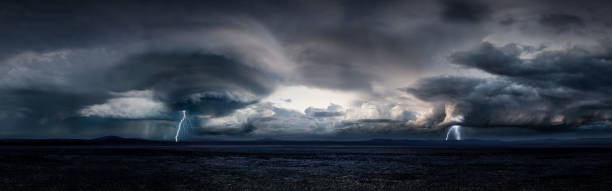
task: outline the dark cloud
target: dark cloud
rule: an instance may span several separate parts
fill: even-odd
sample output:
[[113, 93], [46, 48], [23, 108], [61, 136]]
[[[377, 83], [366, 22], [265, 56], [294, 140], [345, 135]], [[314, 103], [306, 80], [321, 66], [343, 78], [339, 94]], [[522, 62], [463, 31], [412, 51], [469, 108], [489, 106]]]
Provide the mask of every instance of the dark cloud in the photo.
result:
[[274, 76], [260, 69], [249, 66], [224, 56], [201, 53], [182, 53], [150, 53], [132, 56], [110, 70], [108, 78], [112, 89], [116, 91], [123, 91], [135, 89], [150, 89], [154, 91], [159, 99], [170, 106], [174, 110], [187, 110], [195, 114], [205, 114], [217, 116], [223, 116], [235, 110], [257, 102], [258, 98], [269, 93], [274, 86]]
[[513, 24], [517, 22], [516, 21], [513, 17], [508, 17], [498, 22], [502, 25], [507, 26], [508, 26]]
[[[420, 81], [416, 86], [405, 89], [410, 93], [414, 95], [418, 98], [422, 100], [434, 102], [441, 101], [455, 101], [470, 92], [473, 88], [481, 83], [481, 80], [472, 78], [453, 77], [448, 76], [442, 77], [428, 78]], [[437, 110], [444, 110], [439, 105]], [[443, 120], [444, 116], [441, 117]]]
[[610, 78], [606, 75], [610, 72], [609, 61], [610, 55], [608, 51], [601, 51], [597, 53], [592, 53], [586, 50], [576, 48], [563, 51], [541, 51], [533, 58], [520, 58], [521, 54], [533, 49], [512, 44], [501, 47], [496, 47], [488, 43], [484, 43], [475, 50], [455, 53], [450, 58], [455, 64], [478, 69], [499, 76], [494, 78], [477, 78], [450, 76], [428, 78], [421, 81], [407, 91], [422, 100], [434, 103], [452, 105], [456, 107], [453, 115], [462, 115], [465, 119], [464, 123], [469, 125], [489, 127], [502, 126], [520, 126], [530, 128], [554, 129], [560, 127], [574, 127], [591, 123], [610, 120], [612, 100], [607, 96], [610, 92]]
[[538, 19], [538, 23], [544, 26], [549, 27], [554, 29], [558, 32], [562, 32], [570, 30], [573, 27], [585, 27], [586, 25], [582, 18], [578, 16], [569, 14], [547, 14], [543, 15]]
[[[0, 121], [3, 126], [20, 127], [11, 132], [26, 134], [30, 131], [38, 131], [47, 133], [56, 127], [76, 134], [96, 132], [104, 130], [116, 133], [134, 136], [132, 131], [116, 130], [120, 127], [130, 128], [122, 121], [139, 119], [144, 120], [173, 120], [168, 112], [186, 110], [193, 114], [204, 114], [214, 116], [222, 116], [249, 105], [257, 102], [259, 98], [270, 92], [276, 79], [273, 75], [224, 56], [201, 53], [178, 53], [149, 53], [134, 55], [126, 58], [115, 66], [98, 71], [81, 80], [82, 75], [76, 75], [76, 81], [53, 88], [43, 82], [32, 81], [27, 87], [21, 89], [13, 88], [0, 90], [0, 96], [3, 100], [0, 106], [3, 110]], [[97, 83], [96, 88], [84, 88]], [[85, 114], [90, 117], [84, 119], [80, 116]], [[174, 127], [165, 123], [165, 128]], [[163, 104], [169, 109], [164, 111]], [[143, 121], [143, 127], [148, 121]], [[155, 138], [160, 135], [150, 135]]]
[[[190, 129], [191, 133], [201, 136], [247, 136], [253, 133], [257, 128], [253, 123], [255, 123], [251, 121], [248, 122], [244, 124], [243, 124], [236, 128], [220, 128], [216, 129], [206, 128], [198, 128]], [[260, 120], [266, 120], [266, 118], [261, 118], [263, 119], [257, 119]]]
[[521, 47], [515, 44], [509, 44], [502, 47], [496, 47], [489, 43], [484, 43], [475, 50], [455, 53], [449, 58], [456, 64], [482, 70], [489, 73], [511, 78], [514, 80], [519, 81], [533, 85], [544, 86], [558, 86], [586, 91], [606, 93], [609, 89], [612, 82], [612, 78], [608, 75], [612, 70], [610, 66], [612, 55], [612, 51], [604, 45], [608, 41], [603, 41], [604, 47], [595, 52], [576, 47], [560, 51], [545, 51], [538, 54], [533, 58], [529, 59], [524, 59], [520, 58], [521, 54], [530, 52], [534, 47]]
[[[265, 103], [257, 105], [253, 105], [248, 108], [256, 111], [252, 113], [243, 113], [249, 115], [244, 121], [235, 121], [233, 116], [227, 116], [231, 119], [221, 119], [222, 123], [211, 123], [214, 119], [201, 119], [204, 127], [196, 131], [197, 133], [204, 136], [211, 135], [238, 136], [253, 136], [276, 137], [311, 136], [316, 136], [327, 135], [331, 132], [332, 124], [324, 118], [320, 121], [302, 113], [297, 111], [275, 107], [268, 103]], [[267, 112], [272, 113], [271, 115], [262, 115]]]
[[[503, 80], [487, 79], [448, 76], [446, 77], [437, 77], [425, 79], [421, 81], [414, 87], [407, 90], [420, 99], [446, 106], [455, 106], [453, 113], [446, 113], [444, 114], [453, 116], [462, 115], [464, 118], [463, 124], [475, 126], [489, 126], [493, 127], [497, 126], [538, 125], [550, 125], [553, 115], [558, 111], [554, 104], [549, 102], [546, 98], [540, 97], [538, 90]], [[442, 107], [438, 113], [444, 113]], [[442, 120], [437, 120], [437, 122], [442, 122]]]
[[410, 137], [415, 136], [423, 138], [424, 137], [436, 137], [442, 133], [437, 131], [440, 129], [430, 128], [424, 128], [418, 127], [413, 124], [406, 123], [406, 121], [402, 121], [386, 119], [363, 119], [365, 120], [344, 121], [336, 126], [337, 130], [336, 135], [342, 137], [363, 137], [365, 134], [369, 137]]
[[70, 119], [77, 115], [75, 111], [87, 105], [103, 102], [108, 97], [104, 95], [84, 94], [80, 94], [68, 92], [43, 91], [39, 90], [21, 89], [19, 90], [0, 91], [0, 98], [3, 102], [0, 105], [0, 126], [7, 129], [3, 134], [18, 134], [32, 135], [31, 132], [41, 131], [46, 132], [54, 126], [65, 125], [65, 121]]
[[[456, 0], [426, 1], [263, 1], [240, 0], [220, 1], [87, 1], [66, 0], [48, 1], [0, 1], [0, 125], [4, 136], [40, 134], [71, 136], [123, 135], [166, 138], [168, 132], [174, 131], [177, 110], [189, 110], [198, 135], [243, 136], [344, 136], [430, 133], [447, 124], [447, 119], [457, 115], [465, 115], [465, 123], [477, 126], [518, 126], [532, 129], [575, 126], [597, 123], [596, 127], [605, 126], [610, 115], [611, 67], [612, 52], [606, 40], [597, 48], [557, 47], [564, 42], [586, 44], [609, 36], [609, 7], [604, 1], [466, 1]], [[320, 108], [311, 107], [301, 112], [276, 107], [262, 101], [280, 86], [287, 87], [296, 86], [355, 94], [360, 105]], [[417, 98], [431, 103], [431, 108], [421, 108], [421, 103], [393, 90], [416, 81], [415, 87], [405, 89]], [[472, 50], [457, 52], [484, 40], [506, 45], [500, 47], [487, 42]], [[287, 97], [282, 104], [302, 104], [303, 100]], [[430, 77], [442, 74], [462, 74], [469, 77]], [[488, 78], [477, 78], [472, 69], [487, 73]], [[444, 59], [453, 51], [450, 60], [455, 67], [450, 67]], [[529, 46], [518, 44], [535, 41]]]
[[360, 70], [352, 63], [346, 63], [351, 61], [348, 61], [343, 58], [333, 58], [334, 56], [315, 51], [314, 53], [305, 52], [299, 57], [304, 63], [300, 69], [303, 79], [299, 80], [311, 85], [336, 89], [357, 89], [366, 90], [370, 88], [368, 82], [374, 77], [369, 74]]
[[307, 116], [314, 117], [335, 117], [342, 116], [345, 114], [342, 110], [342, 107], [339, 105], [332, 104], [325, 109], [323, 109], [311, 107], [308, 108], [304, 111]]
[[284, 6], [291, 7], [293, 3], [282, 5], [259, 3], [246, 0], [214, 1], [201, 1], [170, 2], [163, 0], [142, 1], [144, 0], [125, 1], [113, 0], [102, 2], [90, 0], [56, 0], [50, 1], [26, 0], [24, 1], [1, 1], [0, 6], [0, 28], [5, 29], [0, 32], [0, 41], [2, 41], [0, 58], [24, 51], [47, 51], [66, 48], [74, 48], [95, 47], [112, 44], [122, 45], [136, 40], [145, 41], [161, 38], [174, 32], [194, 30], [203, 27], [217, 26], [227, 24], [219, 21], [220, 15], [227, 15], [244, 16], [249, 15], [265, 17], [266, 11], [272, 9], [283, 10]]
[[443, 6], [442, 17], [445, 21], [453, 22], [466, 23], [477, 23], [482, 21], [486, 19], [490, 16], [491, 12], [490, 8], [485, 4], [479, 1], [455, 0], [445, 0], [441, 2]]

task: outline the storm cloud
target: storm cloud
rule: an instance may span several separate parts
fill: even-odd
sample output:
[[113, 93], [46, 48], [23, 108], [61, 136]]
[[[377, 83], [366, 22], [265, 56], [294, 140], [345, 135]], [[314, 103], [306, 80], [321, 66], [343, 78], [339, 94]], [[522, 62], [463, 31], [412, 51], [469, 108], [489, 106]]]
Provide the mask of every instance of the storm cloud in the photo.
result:
[[584, 22], [581, 17], [575, 15], [565, 14], [545, 14], [547, 15], [542, 15], [538, 22], [542, 25], [547, 27], [551, 27], [559, 32], [563, 32], [571, 29], [571, 27], [584, 27], [586, 26]]
[[442, 18], [447, 21], [454, 22], [479, 22], [485, 19], [490, 16], [490, 10], [487, 4], [477, 1], [469, 1], [451, 0], [442, 1], [443, 7]]
[[481, 78], [450, 76], [434, 77], [421, 80], [415, 87], [407, 89], [408, 92], [425, 101], [449, 104], [455, 106], [454, 115], [461, 115], [465, 117], [464, 123], [475, 126], [493, 127], [498, 126], [526, 126], [545, 129], [569, 127], [575, 127], [586, 124], [610, 120], [610, 89], [610, 52], [605, 48], [599, 48], [595, 51], [583, 49], [577, 47], [561, 51], [540, 51], [531, 58], [522, 58], [522, 55], [530, 53], [534, 48], [510, 44], [500, 47], [485, 42], [474, 50], [457, 52], [449, 56], [453, 63], [465, 67], [474, 68], [496, 76], [489, 78]]
[[171, 139], [180, 110], [186, 110], [193, 122], [192, 135], [198, 138], [238, 137], [333, 138], [402, 136], [409, 137], [435, 137], [451, 124], [464, 124], [477, 130], [501, 128], [531, 130], [550, 136], [558, 129], [578, 134], [584, 129], [607, 129], [610, 118], [611, 66], [612, 51], [609, 37], [612, 33], [608, 1], [488, 1], [441, 0], [437, 1], [254, 1], [246, 0], [216, 1], [76, 1], [69, 0], [47, 1], [26, 0], [0, 2], [0, 137], [91, 137], [112, 135], [158, 139]]

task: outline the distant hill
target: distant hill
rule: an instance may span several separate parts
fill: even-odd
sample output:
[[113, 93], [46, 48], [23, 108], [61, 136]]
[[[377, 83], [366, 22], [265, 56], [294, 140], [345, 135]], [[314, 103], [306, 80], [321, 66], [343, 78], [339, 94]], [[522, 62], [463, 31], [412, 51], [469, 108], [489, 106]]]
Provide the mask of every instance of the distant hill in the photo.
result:
[[0, 140], [0, 145], [29, 146], [59, 146], [64, 145], [68, 146], [87, 145], [137, 145], [142, 144], [146, 145], [153, 144], [166, 144], [171, 142], [165, 141], [159, 141], [140, 139], [128, 138], [124, 138], [116, 136], [106, 136], [93, 139], [8, 139]]
[[116, 136], [106, 136], [92, 139], [8, 139], [0, 140], [0, 146], [72, 146], [105, 145], [344, 145], [367, 146], [404, 146], [427, 147], [541, 147], [607, 147], [612, 147], [612, 139], [608, 138], [586, 139], [542, 139], [514, 141], [486, 140], [472, 139], [457, 141], [429, 140], [405, 140], [383, 139], [357, 140], [284, 140], [274, 139], [244, 140], [195, 140], [176, 143], [172, 141], [166, 141], [150, 140], [131, 138], [124, 138]]

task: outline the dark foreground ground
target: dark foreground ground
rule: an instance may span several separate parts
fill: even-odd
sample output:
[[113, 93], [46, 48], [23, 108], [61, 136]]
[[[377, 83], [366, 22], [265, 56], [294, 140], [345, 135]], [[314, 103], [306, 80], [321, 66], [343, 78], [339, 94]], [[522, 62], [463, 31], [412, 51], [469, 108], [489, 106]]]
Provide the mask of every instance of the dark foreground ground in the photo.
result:
[[525, 146], [518, 147], [500, 146], [412, 145], [357, 144], [349, 145], [320, 144], [308, 145], [296, 144], [276, 145], [272, 144], [258, 145], [239, 144], [193, 145], [91, 145], [46, 146], [36, 145], [0, 145], [0, 190], [220, 190], [608, 190], [612, 189], [612, 147], [587, 145], [581, 146]]

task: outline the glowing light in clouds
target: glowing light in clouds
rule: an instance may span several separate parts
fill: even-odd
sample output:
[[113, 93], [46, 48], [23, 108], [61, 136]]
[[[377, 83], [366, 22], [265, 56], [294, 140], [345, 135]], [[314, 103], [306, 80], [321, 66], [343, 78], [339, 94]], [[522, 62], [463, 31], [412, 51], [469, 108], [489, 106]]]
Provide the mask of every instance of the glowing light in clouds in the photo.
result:
[[302, 112], [309, 107], [321, 108], [325, 108], [332, 103], [347, 108], [359, 97], [355, 94], [350, 92], [340, 91], [335, 91], [323, 89], [312, 88], [304, 86], [289, 86], [287, 87], [282, 87], [266, 98], [262, 101], [272, 102], [276, 107], [295, 110]]

